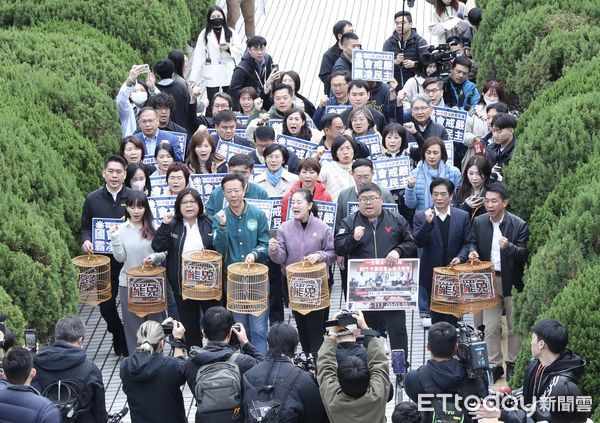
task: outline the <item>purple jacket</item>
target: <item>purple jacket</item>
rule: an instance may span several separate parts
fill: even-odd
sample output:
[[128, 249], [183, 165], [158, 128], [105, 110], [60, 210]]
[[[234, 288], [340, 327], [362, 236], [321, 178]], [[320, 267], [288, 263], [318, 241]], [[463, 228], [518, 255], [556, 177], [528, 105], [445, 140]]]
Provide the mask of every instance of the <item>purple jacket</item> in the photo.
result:
[[269, 249], [269, 256], [272, 261], [278, 264], [282, 264], [283, 270], [287, 265], [302, 261], [305, 256], [315, 253], [319, 253], [322, 261], [328, 265], [332, 265], [336, 258], [333, 243], [333, 231], [321, 220], [311, 214], [305, 230], [297, 219], [292, 219], [285, 222], [277, 229], [277, 241], [280, 247], [275, 253]]

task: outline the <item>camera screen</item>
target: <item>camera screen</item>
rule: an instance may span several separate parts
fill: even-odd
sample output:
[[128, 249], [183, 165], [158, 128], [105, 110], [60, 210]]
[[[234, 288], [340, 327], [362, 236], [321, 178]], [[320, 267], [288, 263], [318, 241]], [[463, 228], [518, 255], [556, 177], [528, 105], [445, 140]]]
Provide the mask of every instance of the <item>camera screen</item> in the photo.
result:
[[404, 374], [405, 372], [405, 361], [404, 350], [393, 350], [392, 353], [392, 367], [395, 375], [396, 374]]

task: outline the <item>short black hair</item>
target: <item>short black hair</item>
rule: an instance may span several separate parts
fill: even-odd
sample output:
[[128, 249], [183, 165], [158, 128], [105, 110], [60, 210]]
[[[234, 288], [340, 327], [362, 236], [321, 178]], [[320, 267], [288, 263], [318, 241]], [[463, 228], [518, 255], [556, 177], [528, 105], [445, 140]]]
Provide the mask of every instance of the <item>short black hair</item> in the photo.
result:
[[432, 355], [441, 358], [450, 358], [453, 356], [457, 342], [457, 334], [455, 326], [447, 322], [439, 322], [432, 325], [429, 330], [427, 342]]
[[500, 182], [494, 182], [489, 184], [486, 188], [486, 192], [490, 192], [497, 193], [501, 196], [503, 200], [507, 200], [509, 197], [508, 190], [504, 184]]
[[212, 102], [218, 98], [225, 99], [223, 100], [227, 101], [230, 108], [233, 107], [233, 101], [232, 96], [225, 92], [218, 92], [216, 93], [215, 93], [212, 99]]
[[276, 151], [280, 151], [282, 155], [283, 159], [283, 165], [284, 167], [287, 163], [289, 159], [289, 152], [285, 146], [275, 143], [274, 143], [265, 147], [265, 148], [263, 152], [263, 157], [265, 158], [271, 154]]
[[370, 373], [366, 363], [359, 357], [351, 355], [340, 362], [337, 369], [337, 375], [340, 388], [345, 394], [352, 398], [360, 398], [366, 393], [370, 382]]
[[174, 98], [171, 94], [163, 93], [159, 93], [149, 97], [146, 106], [151, 107], [155, 109], [169, 109], [173, 111], [175, 104]]
[[369, 86], [367, 81], [361, 80], [351, 80], [348, 84], [348, 88], [349, 92], [352, 88], [356, 87], [359, 88], [364, 88], [368, 93], [369, 91]]
[[229, 167], [236, 166], [245, 166], [250, 169], [253, 169], [255, 163], [253, 159], [249, 155], [240, 153], [241, 154], [236, 154], [230, 157], [228, 161], [228, 165]]
[[501, 101], [498, 101], [498, 102], [486, 105], [486, 112], [488, 112], [491, 110], [496, 110], [498, 114], [499, 113], [508, 113], [509, 109], [507, 104]]
[[320, 123], [323, 128], [331, 128], [333, 124], [333, 122], [336, 118], [340, 118], [341, 120], [341, 116], [338, 114], [333, 113], [329, 113], [325, 115], [321, 119]]
[[294, 95], [294, 91], [290, 85], [281, 83], [275, 83], [277, 84], [273, 84], [272, 92], [274, 97], [276, 91], [282, 90], [284, 89], [288, 91], [289, 95], [292, 96]]
[[183, 197], [187, 195], [191, 195], [198, 205], [199, 207], [198, 217], [204, 214], [204, 207], [202, 199], [198, 191], [192, 188], [187, 187], [181, 190], [177, 196], [174, 207], [174, 215], [176, 219], [183, 219], [181, 212], [181, 204], [183, 200]]
[[261, 36], [255, 35], [247, 40], [247, 44], [246, 42], [248, 48], [255, 47], [259, 47], [266, 46], [267, 42], [265, 38]]
[[2, 361], [2, 365], [5, 377], [8, 382], [14, 385], [24, 385], [29, 377], [33, 366], [33, 358], [31, 352], [27, 349], [23, 347], [13, 347], [7, 352]]
[[229, 334], [234, 323], [233, 314], [225, 308], [221, 306], [215, 306], [208, 309], [207, 311], [203, 313], [202, 326], [205, 334], [209, 341], [218, 342], [223, 342]]
[[558, 321], [553, 319], [543, 319], [534, 324], [532, 331], [537, 337], [540, 340], [544, 341], [550, 351], [556, 354], [562, 353], [567, 347], [569, 339], [566, 327]]
[[352, 23], [347, 20], [341, 20], [337, 22], [336, 22], [333, 27], [333, 32], [335, 39], [336, 37], [336, 42], [340, 38], [339, 36], [343, 34], [344, 28], [349, 25], [352, 26]]
[[360, 187], [357, 194], [359, 198], [362, 193], [371, 191], [376, 192], [379, 196], [383, 195], [380, 187], [376, 184], [372, 182], [367, 182]]
[[215, 126], [219, 125], [224, 122], [229, 122], [233, 121], [236, 122], [236, 116], [234, 112], [230, 110], [222, 110], [217, 113], [214, 117], [214, 122]]
[[353, 172], [356, 168], [361, 167], [369, 167], [373, 172], [374, 168], [373, 162], [369, 159], [365, 158], [360, 158], [355, 160], [352, 164], [351, 169]]
[[402, 16], [407, 17], [407, 21], [411, 23], [413, 22], [411, 13], [407, 11], [400, 11], [394, 14], [394, 20]]
[[111, 156], [107, 157], [104, 163], [104, 168], [105, 170], [110, 162], [115, 162], [120, 163], [123, 167], [125, 170], [127, 167], [127, 163], [126, 161], [122, 156], [118, 155], [109, 155]]
[[470, 9], [467, 15], [467, 18], [470, 24], [477, 28], [481, 22], [483, 13], [482, 14], [482, 9], [477, 7], [475, 7]]
[[408, 133], [406, 129], [402, 124], [395, 122], [387, 124], [382, 133], [382, 141], [383, 147], [387, 148], [386, 143], [386, 137], [390, 134], [396, 133], [401, 137], [402, 141], [400, 147], [400, 151], [404, 151], [408, 146]]
[[164, 142], [157, 144], [155, 151], [155, 158], [156, 158], [161, 150], [165, 150], [166, 151], [170, 154], [173, 159], [175, 159], [175, 154], [173, 148], [169, 143]]
[[356, 143], [350, 136], [343, 134], [336, 137], [333, 142], [331, 148], [332, 159], [335, 161], [339, 161], [337, 154], [338, 149], [346, 142], [350, 142], [354, 152], [354, 159], [356, 156], [357, 150]]
[[263, 125], [257, 127], [254, 133], [254, 139], [257, 140], [275, 140], [275, 132], [273, 128], [269, 126]]
[[173, 61], [168, 58], [160, 59], [155, 65], [153, 69], [156, 74], [161, 78], [159, 79], [165, 79], [172, 78], [175, 71], [175, 65]]
[[295, 328], [287, 324], [281, 323], [275, 323], [269, 330], [267, 337], [268, 347], [268, 355], [271, 357], [279, 357], [283, 355], [290, 358], [293, 357], [297, 346], [299, 342], [298, 332]]
[[224, 185], [228, 182], [236, 180], [240, 182], [241, 182], [242, 187], [245, 187], [246, 185], [245, 179], [240, 175], [236, 173], [228, 173], [221, 181], [221, 186], [224, 190]]
[[397, 404], [393, 412], [392, 417], [392, 423], [423, 423], [423, 417], [416, 404], [410, 401], [405, 401]]
[[433, 189], [439, 185], [443, 185], [447, 188], [449, 195], [453, 195], [453, 194], [455, 190], [455, 186], [453, 182], [448, 179], [444, 178], [437, 178], [437, 177], [432, 179], [431, 183], [429, 188], [430, 194], [433, 194]]
[[350, 40], [357, 40], [360, 38], [353, 32], [348, 32], [343, 35], [342, 36], [340, 40], [341, 43], [344, 44]]
[[470, 59], [464, 56], [457, 56], [453, 61], [451, 66], [453, 70], [457, 65], [461, 65], [467, 67], [470, 72], [471, 70], [472, 63]]
[[438, 88], [443, 88], [443, 81], [441, 78], [437, 77], [429, 77], [424, 80], [422, 85], [423, 89], [426, 89], [426, 87], [434, 83], [438, 84]]
[[512, 114], [508, 113], [499, 113], [493, 117], [492, 122], [492, 127], [500, 129], [510, 128], [515, 129], [517, 125], [517, 120]]

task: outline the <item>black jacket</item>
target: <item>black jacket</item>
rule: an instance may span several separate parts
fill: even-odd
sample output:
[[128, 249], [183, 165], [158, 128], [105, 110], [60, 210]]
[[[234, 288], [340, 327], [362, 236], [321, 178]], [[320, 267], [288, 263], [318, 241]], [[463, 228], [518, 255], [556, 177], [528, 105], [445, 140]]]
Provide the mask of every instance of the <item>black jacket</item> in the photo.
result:
[[174, 107], [171, 113], [171, 121], [185, 128], [187, 132], [191, 131], [192, 127], [188, 117], [189, 117], [190, 113], [188, 109], [191, 107], [190, 102], [190, 96], [185, 82], [175, 80], [167, 85], [163, 85], [157, 84], [157, 88], [163, 93], [172, 95], [174, 99]]
[[240, 110], [239, 101], [239, 91], [243, 88], [249, 86], [255, 88], [260, 97], [263, 99], [263, 107], [266, 111], [273, 105], [270, 97], [270, 93], [265, 94], [264, 89], [265, 83], [271, 72], [271, 68], [273, 61], [272, 57], [266, 53], [264, 60], [264, 67], [259, 68], [259, 66], [249, 53], [245, 52], [240, 62], [234, 71], [230, 84], [228, 93], [232, 96], [234, 105], [233, 110]]
[[324, 85], [324, 93], [329, 96], [331, 87], [330, 84], [330, 79], [334, 65], [337, 60], [341, 55], [342, 51], [339, 47], [338, 43], [336, 43], [328, 49], [323, 55], [318, 77], [319, 76]]
[[[381, 213], [377, 220], [376, 230], [374, 231], [368, 218], [357, 212], [343, 219], [334, 241], [336, 254], [350, 259], [371, 258], [385, 258], [391, 250], [396, 250], [401, 258], [417, 258], [417, 248], [406, 220], [401, 216], [383, 208]], [[358, 225], [366, 228], [363, 236], [360, 241], [356, 241], [353, 236], [354, 230]]]
[[[412, 401], [417, 402], [420, 394], [458, 394], [464, 398], [472, 395], [482, 398], [488, 395], [488, 390], [484, 379], [477, 379], [471, 380], [466, 377], [463, 366], [457, 359], [452, 358], [442, 361], [428, 360], [426, 364], [417, 370], [408, 371], [405, 381], [405, 389], [407, 394]], [[432, 421], [431, 412], [425, 412], [425, 416], [424, 421]], [[473, 421], [467, 413], [464, 422], [469, 422]], [[454, 402], [449, 399], [448, 402]]]
[[[508, 239], [509, 243], [508, 248], [500, 250], [501, 262], [501, 271], [503, 287], [503, 296], [507, 297], [511, 296], [511, 290], [513, 286], [520, 292], [523, 288], [523, 273], [528, 255], [527, 244], [529, 235], [528, 230], [528, 224], [517, 216], [506, 211], [500, 227], [502, 235]], [[475, 218], [473, 222], [473, 231], [474, 239], [473, 248], [479, 255], [480, 260], [485, 261], [490, 261], [491, 257], [491, 246], [493, 234], [493, 227], [489, 216], [487, 213]]]
[[348, 72], [351, 76], [352, 72], [352, 61], [342, 54], [336, 61], [332, 69], [332, 73], [335, 72]]
[[187, 423], [186, 412], [181, 387], [185, 382], [184, 359], [165, 356], [161, 353], [152, 354], [141, 351], [137, 351], [132, 355], [126, 358], [121, 362], [120, 375], [131, 412], [131, 423], [162, 422]]
[[498, 165], [502, 167], [508, 164], [512, 157], [514, 152], [515, 147], [517, 143], [517, 139], [513, 138], [512, 142], [502, 151], [500, 149], [500, 145], [493, 142], [490, 144], [486, 144], [485, 149], [485, 157], [491, 167]]
[[416, 75], [419, 64], [424, 64], [428, 52], [427, 48], [428, 44], [424, 38], [417, 34], [417, 30], [413, 28], [408, 39], [401, 41], [396, 31], [384, 42], [383, 51], [390, 51], [394, 53], [394, 59], [400, 52], [400, 44], [403, 44], [404, 55], [405, 59], [411, 60], [419, 62], [414, 68], [407, 69], [401, 65], [394, 65], [394, 77], [398, 83], [398, 89], [401, 89], [408, 79]]
[[100, 188], [88, 194], [83, 204], [80, 236], [82, 242], [87, 240], [92, 241], [92, 218], [123, 218], [125, 215], [125, 204], [131, 189], [124, 186], [118, 194], [115, 201], [105, 185]]
[[[279, 416], [278, 422], [293, 423], [309, 422], [320, 423], [326, 418], [326, 414], [315, 379], [306, 372], [302, 372], [294, 384], [287, 398], [282, 405], [282, 410]], [[270, 357], [246, 372], [243, 378], [244, 390], [247, 390], [249, 386], [258, 388], [270, 385], [275, 386], [282, 383], [295, 366], [288, 357]], [[244, 401], [244, 414], [248, 415], [249, 405], [245, 396]], [[269, 400], [270, 396], [265, 393], [265, 397], [259, 396], [257, 400], [264, 401]]]
[[[226, 361], [235, 351], [226, 343], [220, 342], [209, 341], [202, 349], [195, 347], [191, 349], [189, 358], [185, 365], [185, 372], [187, 383], [191, 392], [195, 393], [196, 377], [201, 366], [212, 363]], [[241, 352], [234, 361], [238, 367], [242, 376], [250, 369], [263, 359], [262, 355], [256, 349], [252, 344], [248, 343], [241, 348]], [[202, 417], [196, 412], [196, 422], [202, 422]]]
[[298, 93], [296, 93], [296, 97], [302, 101], [304, 105], [304, 109], [305, 113], [309, 115], [312, 119], [316, 110], [315, 106], [312, 102], [302, 95]]
[[[377, 131], [381, 134], [387, 125], [387, 121], [385, 116], [380, 112], [376, 110], [371, 107], [367, 106], [371, 113], [372, 113]], [[346, 127], [350, 127], [349, 116], [352, 109], [347, 109], [340, 115]]]
[[[105, 405], [105, 394], [101, 371], [91, 360], [87, 359], [85, 350], [67, 343], [59, 341], [52, 346], [42, 350], [34, 359], [34, 363], [37, 373], [32, 382], [33, 387], [42, 392], [51, 384], [59, 380], [76, 380], [79, 375], [82, 388], [80, 399], [81, 409], [89, 410], [84, 415], [82, 423], [106, 423], [108, 416]], [[82, 370], [88, 370], [82, 376]]]
[[[167, 276], [175, 295], [180, 295], [180, 284], [182, 253], [186, 235], [186, 229], [183, 220], [175, 218], [168, 224], [162, 223], [155, 235], [152, 242], [152, 249], [157, 252], [162, 252], [167, 251]], [[212, 224], [212, 220], [206, 215], [202, 215], [198, 217], [197, 223], [203, 244], [205, 249], [213, 249]]]

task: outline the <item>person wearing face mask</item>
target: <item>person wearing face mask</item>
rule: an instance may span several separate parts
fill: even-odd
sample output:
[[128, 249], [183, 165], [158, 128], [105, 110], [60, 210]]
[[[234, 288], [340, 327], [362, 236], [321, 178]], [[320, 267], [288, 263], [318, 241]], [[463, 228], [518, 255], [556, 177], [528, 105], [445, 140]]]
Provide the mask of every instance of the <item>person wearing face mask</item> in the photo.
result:
[[208, 9], [206, 16], [207, 23], [205, 28], [199, 34], [192, 57], [188, 81], [192, 83], [198, 83], [205, 81], [207, 89], [207, 94], [211, 104], [216, 93], [222, 91], [227, 91], [235, 68], [240, 62], [243, 52], [243, 45], [237, 32], [228, 27], [225, 21], [225, 14], [221, 7], [215, 5]]
[[133, 65], [130, 70], [127, 80], [123, 83], [115, 100], [117, 105], [117, 109], [121, 125], [122, 138], [132, 135], [137, 131], [137, 116], [140, 109], [144, 107], [149, 97], [160, 92], [155, 86], [155, 78], [152, 72], [148, 73], [146, 81], [138, 80], [139, 76], [147, 72], [147, 65]]
[[140, 191], [149, 196], [151, 191], [150, 176], [146, 167], [141, 163], [130, 163], [127, 167], [127, 172], [124, 184], [126, 187], [130, 188], [135, 191]]

